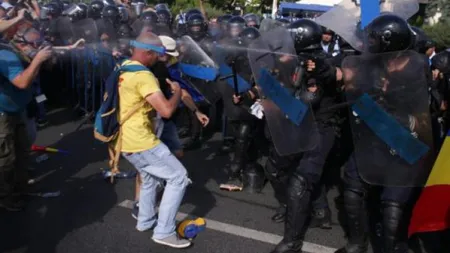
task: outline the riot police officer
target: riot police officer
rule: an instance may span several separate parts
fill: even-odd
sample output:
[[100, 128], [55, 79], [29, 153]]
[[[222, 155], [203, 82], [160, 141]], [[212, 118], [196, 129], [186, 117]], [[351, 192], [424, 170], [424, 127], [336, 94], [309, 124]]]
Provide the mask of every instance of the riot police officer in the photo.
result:
[[[213, 50], [212, 47], [213, 43], [207, 32], [208, 26], [206, 21], [202, 14], [200, 14], [195, 10], [191, 10], [188, 16], [186, 31], [187, 35], [191, 37], [201, 48], [206, 54], [211, 55]], [[190, 132], [190, 136], [188, 140], [184, 143], [184, 148], [188, 150], [191, 149], [195, 149], [201, 146], [201, 142], [200, 140], [202, 127], [200, 123], [196, 118], [195, 114], [190, 111], [190, 121], [191, 125]], [[206, 111], [206, 105], [202, 105], [202, 109]], [[197, 80], [194, 82], [206, 82], [203, 80]]]
[[[274, 248], [273, 253], [301, 252], [303, 236], [306, 231], [307, 220], [310, 215], [310, 205], [316, 194], [320, 193], [322, 184], [321, 180], [326, 159], [334, 143], [336, 133], [334, 125], [336, 111], [326, 109], [333, 105], [337, 96], [337, 85], [335, 71], [325, 62], [320, 45], [321, 37], [321, 27], [312, 20], [301, 19], [293, 23], [288, 27], [293, 36], [296, 50], [299, 55], [300, 66], [298, 66], [295, 83], [295, 97], [311, 105], [319, 131], [319, 137], [317, 145], [311, 150], [301, 153], [303, 157], [289, 161], [289, 157], [280, 157], [274, 149], [266, 167], [268, 174], [272, 177], [271, 181], [278, 185], [287, 183], [285, 227], [283, 240]], [[285, 171], [291, 166], [291, 173]], [[292, 161], [297, 163], [292, 167]], [[288, 168], [283, 168], [286, 164]], [[277, 187], [282, 190], [282, 186]]]
[[[257, 193], [261, 191], [264, 185], [265, 177], [263, 168], [257, 161], [260, 155], [261, 151], [265, 147], [264, 128], [264, 121], [260, 120], [253, 116], [248, 112], [252, 102], [255, 98], [256, 91], [254, 87], [247, 91], [237, 94], [238, 91], [233, 90], [229, 85], [225, 84], [219, 88], [223, 96], [224, 110], [231, 126], [235, 128], [235, 135], [234, 156], [229, 169], [229, 178], [226, 183], [219, 186], [222, 189], [231, 191], [243, 189], [251, 193]], [[253, 27], [249, 27], [242, 30], [237, 39], [239, 48], [232, 49], [233, 53], [228, 54], [226, 60], [226, 64], [234, 68], [239, 76], [250, 83], [252, 83], [252, 73], [248, 59], [247, 52], [247, 48], [252, 42], [260, 37], [259, 31]], [[233, 97], [233, 103], [231, 103], [231, 94]]]
[[195, 15], [199, 15], [203, 16], [202, 12], [200, 10], [196, 9], [191, 9], [182, 15], [181, 14], [181, 19], [180, 19], [178, 24], [177, 25], [177, 35], [181, 37], [187, 33], [187, 23], [191, 16]]
[[243, 18], [239, 16], [235, 16], [230, 19], [227, 24], [227, 37], [228, 41], [231, 40], [238, 40], [241, 33], [245, 28], [246, 26], [246, 20]]
[[[366, 206], [366, 199], [370, 192], [375, 189], [367, 178], [366, 170], [371, 170], [371, 165], [364, 169], [359, 165], [362, 159], [367, 159], [373, 154], [368, 154], [364, 157], [359, 157], [360, 154], [356, 154], [357, 146], [345, 169], [344, 178], [344, 206], [347, 217], [348, 237], [348, 244], [336, 252], [341, 253], [368, 253], [368, 220]], [[390, 14], [385, 14], [375, 19], [366, 27], [368, 40], [372, 42], [368, 47], [368, 51], [374, 55], [392, 52], [391, 58], [378, 58], [377, 66], [384, 61], [394, 59], [397, 63], [401, 62], [400, 66], [396, 66], [395, 73], [388, 69], [377, 72], [377, 78], [383, 79], [381, 82], [391, 82], [383, 77], [389, 74], [397, 75], [403, 71], [412, 68], [416, 71], [421, 68], [420, 64], [409, 62], [414, 58], [398, 58], [399, 54], [397, 51], [404, 51], [411, 48], [413, 36], [408, 24], [403, 18]], [[380, 190], [381, 237], [381, 249], [383, 253], [408, 252], [408, 248], [406, 243], [408, 217], [405, 210], [408, 206], [412, 193], [412, 188], [405, 185], [396, 187], [384, 185]], [[405, 174], [398, 174], [402, 171], [398, 163], [392, 163], [392, 167], [374, 170], [368, 173], [375, 173], [384, 182], [375, 182], [380, 185], [389, 184], [389, 178], [404, 183], [415, 185], [413, 181], [415, 171], [413, 166], [406, 166]], [[422, 104], [420, 100], [424, 97], [425, 113], [428, 109], [427, 105], [426, 82], [419, 84], [424, 86], [424, 94], [414, 93], [412, 100], [416, 101], [418, 107]], [[376, 151], [381, 147], [385, 148], [384, 144], [369, 147], [376, 155], [375, 160], [386, 159], [396, 159], [392, 153], [385, 157], [378, 157], [384, 153]], [[404, 98], [399, 92], [397, 97], [380, 100], [392, 107], [393, 100], [399, 105]], [[410, 112], [405, 115], [398, 115], [398, 120], [403, 123], [414, 119]], [[405, 123], [410, 125], [409, 130], [416, 132], [421, 124], [412, 125]], [[426, 171], [426, 162], [418, 166], [420, 171]], [[379, 68], [374, 66], [366, 68], [371, 72]], [[398, 79], [398, 76], [393, 82], [401, 82], [404, 78]], [[426, 176], [421, 176], [418, 180], [426, 180]], [[356, 70], [348, 74], [357, 75]], [[413, 87], [414, 83], [408, 83], [408, 87]], [[405, 182], [399, 178], [408, 180], [412, 182]], [[425, 82], [425, 72], [423, 72], [423, 79]], [[379, 87], [378, 83], [373, 87]], [[366, 134], [360, 138], [366, 138]], [[402, 91], [403, 95], [407, 91]], [[407, 72], [409, 75], [414, 74]]]
[[169, 10], [165, 9], [160, 9], [156, 11], [156, 13], [158, 17], [158, 23], [164, 24], [170, 27], [172, 23], [172, 16]]
[[218, 41], [222, 39], [226, 36], [227, 32], [227, 28], [228, 22], [233, 16], [228, 14], [226, 14], [219, 17], [218, 17], [217, 21], [220, 27], [220, 31], [221, 30], [219, 37], [218, 35], [217, 38]]
[[200, 14], [192, 14], [194, 15], [190, 15], [188, 20], [187, 21], [187, 35], [188, 35], [197, 42], [201, 41], [203, 39], [207, 36], [207, 24], [205, 18]]

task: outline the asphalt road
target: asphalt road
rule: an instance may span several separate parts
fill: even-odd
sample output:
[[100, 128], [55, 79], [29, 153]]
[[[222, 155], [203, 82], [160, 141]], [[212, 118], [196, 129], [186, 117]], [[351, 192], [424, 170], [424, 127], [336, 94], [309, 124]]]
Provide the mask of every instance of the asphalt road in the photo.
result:
[[[0, 210], [0, 252], [78, 253], [179, 252], [179, 250], [165, 248], [152, 242], [150, 232], [139, 232], [135, 229], [136, 221], [131, 217], [130, 200], [134, 199], [134, 180], [119, 180], [116, 184], [112, 185], [104, 181], [100, 174], [101, 169], [107, 166], [107, 152], [105, 146], [93, 139], [92, 126], [85, 126], [75, 132], [79, 122], [69, 122], [67, 113], [60, 111], [52, 115], [51, 125], [39, 132], [37, 144], [51, 146], [70, 151], [70, 155], [50, 154], [48, 160], [38, 163], [34, 163], [30, 172], [37, 181], [33, 188], [37, 192], [61, 191], [62, 195], [54, 198], [33, 197], [27, 209], [20, 213], [10, 213]], [[222, 192], [217, 187], [225, 178], [225, 168], [230, 160], [228, 156], [217, 156], [215, 152], [219, 146], [219, 136], [215, 136], [198, 151], [187, 152], [183, 161], [194, 184], [189, 187], [178, 217], [183, 219], [186, 215], [204, 217], [208, 224], [207, 229], [194, 240], [194, 245], [184, 252], [207, 253], [229, 253], [260, 253], [269, 252], [280, 239], [283, 232], [283, 224], [272, 223], [270, 219], [278, 205], [273, 197], [273, 191], [268, 184], [262, 194], [251, 194], [243, 192]], [[338, 212], [334, 204], [337, 191], [333, 189], [329, 195], [333, 216], [333, 226], [332, 230], [310, 229], [306, 235], [304, 251], [314, 253], [330, 253], [345, 244], [344, 233], [338, 221]], [[122, 158], [121, 170], [133, 169]]]

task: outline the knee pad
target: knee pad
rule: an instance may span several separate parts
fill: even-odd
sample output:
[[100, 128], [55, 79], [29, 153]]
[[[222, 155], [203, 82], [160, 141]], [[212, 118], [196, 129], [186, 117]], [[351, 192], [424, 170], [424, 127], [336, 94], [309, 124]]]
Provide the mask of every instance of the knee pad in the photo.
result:
[[288, 188], [288, 194], [289, 198], [294, 199], [302, 199], [306, 192], [310, 190], [310, 189], [307, 178], [300, 174], [294, 173], [290, 180]]
[[390, 201], [384, 201], [381, 203], [382, 209], [383, 225], [384, 227], [392, 232], [396, 231], [404, 217], [403, 218], [404, 212], [404, 205], [401, 204], [396, 202]]
[[349, 216], [354, 215], [361, 212], [365, 207], [364, 203], [366, 196], [365, 192], [353, 189], [345, 189], [344, 192], [344, 206]]

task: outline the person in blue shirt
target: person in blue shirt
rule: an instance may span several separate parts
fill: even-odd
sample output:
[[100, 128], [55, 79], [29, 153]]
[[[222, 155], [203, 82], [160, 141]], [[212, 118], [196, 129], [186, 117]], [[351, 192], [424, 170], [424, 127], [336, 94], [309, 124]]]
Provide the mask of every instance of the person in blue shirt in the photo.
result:
[[0, 43], [0, 207], [10, 211], [19, 211], [24, 207], [24, 203], [21, 199], [22, 194], [25, 193], [28, 180], [26, 174], [28, 167], [29, 150], [31, 146], [26, 128], [26, 108], [32, 100], [32, 85], [43, 63], [51, 57], [52, 51], [50, 47], [46, 47], [39, 49], [43, 42], [41, 35], [35, 28], [23, 27], [17, 31], [11, 43]]

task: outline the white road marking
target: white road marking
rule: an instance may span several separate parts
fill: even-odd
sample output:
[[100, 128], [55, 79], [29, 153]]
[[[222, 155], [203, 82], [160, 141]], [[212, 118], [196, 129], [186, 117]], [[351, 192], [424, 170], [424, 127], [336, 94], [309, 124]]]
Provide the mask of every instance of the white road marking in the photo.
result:
[[[274, 234], [259, 231], [235, 225], [224, 223], [217, 221], [205, 218], [206, 222], [206, 227], [213, 230], [229, 234], [259, 241], [275, 245], [279, 243], [282, 239], [282, 236]], [[304, 242], [303, 247], [303, 252], [320, 253], [334, 253], [337, 249], [332, 248], [308, 242]], [[129, 200], [125, 200], [118, 205], [128, 209], [133, 209], [133, 201]], [[189, 214], [179, 212], [177, 215], [177, 220], [182, 220], [190, 216]]]

